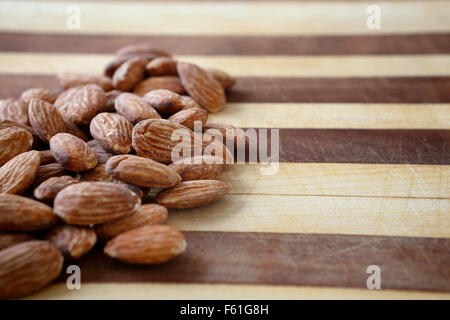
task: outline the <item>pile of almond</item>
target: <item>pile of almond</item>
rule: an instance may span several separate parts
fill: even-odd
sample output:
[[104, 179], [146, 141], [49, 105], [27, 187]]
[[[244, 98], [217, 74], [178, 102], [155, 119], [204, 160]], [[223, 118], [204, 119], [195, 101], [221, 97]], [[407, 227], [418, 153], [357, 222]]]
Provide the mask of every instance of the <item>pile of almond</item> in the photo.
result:
[[[234, 84], [234, 79], [223, 71], [201, 68], [193, 64], [175, 60], [168, 54], [144, 44], [124, 47], [117, 51], [114, 61], [107, 65], [104, 75], [63, 73], [57, 76], [62, 88], [56, 89], [31, 88], [22, 93], [20, 97], [0, 101], [0, 298], [13, 298], [23, 296], [44, 288], [61, 274], [64, 259], [72, 261], [80, 258], [92, 249], [97, 242], [104, 244], [104, 251], [108, 256], [127, 263], [144, 264], [159, 264], [174, 258], [185, 250], [186, 244], [183, 234], [170, 226], [162, 225], [168, 216], [168, 209], [188, 209], [212, 203], [227, 193], [232, 187], [216, 179], [228, 165], [231, 154], [224, 142], [207, 134], [209, 129], [236, 136], [243, 134], [241, 130], [225, 124], [206, 124], [209, 112], [219, 111], [225, 105], [225, 90]], [[173, 162], [171, 153], [177, 142], [170, 139], [176, 129], [184, 129], [195, 139], [200, 139], [202, 149], [213, 147], [224, 152], [205, 155], [184, 154], [181, 160]], [[203, 133], [194, 133], [194, 123], [203, 125]]]

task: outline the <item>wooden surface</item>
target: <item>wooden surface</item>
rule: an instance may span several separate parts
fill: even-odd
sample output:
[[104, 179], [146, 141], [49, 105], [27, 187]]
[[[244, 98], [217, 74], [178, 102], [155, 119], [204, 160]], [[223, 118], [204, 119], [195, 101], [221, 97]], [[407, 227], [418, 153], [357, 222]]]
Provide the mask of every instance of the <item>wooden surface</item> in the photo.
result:
[[[210, 115], [210, 121], [230, 123], [245, 128], [280, 128], [280, 160], [278, 174], [271, 176], [261, 176], [261, 164], [234, 165], [220, 178], [233, 186], [231, 193], [215, 204], [193, 210], [171, 212], [168, 223], [185, 231], [189, 249], [180, 258], [161, 266], [151, 267], [130, 266], [107, 259], [99, 247], [79, 262], [82, 272], [82, 290], [68, 290], [65, 285], [67, 275], [63, 274], [57, 283], [30, 298], [69, 299], [234, 299], [258, 298], [275, 299], [335, 298], [350, 299], [450, 299], [450, 1], [410, 1], [257, 1], [121, 1], [95, 0], [91, 1], [0, 1], [0, 98], [13, 97], [31, 87], [56, 87], [55, 73], [63, 71], [99, 72], [119, 46], [145, 41], [173, 53], [177, 58], [223, 69], [238, 77], [237, 85], [228, 94], [228, 104], [220, 113]], [[366, 9], [369, 4], [380, 4], [382, 16], [381, 30], [367, 30]], [[366, 290], [366, 268], [370, 265], [380, 265], [382, 290]], [[68, 30], [66, 25], [68, 3], [81, 7], [81, 30]]]

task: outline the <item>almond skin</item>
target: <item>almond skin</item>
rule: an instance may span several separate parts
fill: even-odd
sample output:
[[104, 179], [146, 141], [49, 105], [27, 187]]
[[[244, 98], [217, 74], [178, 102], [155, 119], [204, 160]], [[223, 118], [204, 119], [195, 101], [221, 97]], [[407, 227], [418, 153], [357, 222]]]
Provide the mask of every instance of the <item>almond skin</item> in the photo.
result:
[[197, 66], [196, 65], [184, 62], [178, 62], [177, 69], [182, 83], [185, 89], [192, 98], [196, 101], [204, 108], [211, 112], [216, 112], [223, 108], [225, 101], [225, 94], [221, 85], [211, 74]]
[[66, 128], [66, 132], [71, 134], [77, 137], [86, 142], [89, 141], [89, 138], [86, 132], [83, 130], [77, 125], [69, 121], [65, 121]]
[[115, 109], [119, 115], [124, 117], [131, 122], [136, 123], [148, 119], [160, 119], [161, 117], [157, 111], [153, 108], [151, 104], [145, 101], [140, 97], [136, 95], [129, 93], [121, 93], [115, 100]]
[[54, 245], [47, 241], [30, 241], [21, 243], [0, 251], [0, 299], [6, 299], [17, 298], [25, 296], [44, 288], [59, 276], [61, 272], [63, 263], [63, 258], [60, 252]]
[[18, 155], [24, 152], [30, 151], [33, 143], [33, 136], [29, 132], [25, 130], [20, 128], [10, 127], [11, 128], [0, 129], [0, 167], [8, 161]]
[[188, 109], [182, 110], [174, 114], [168, 118], [168, 120], [183, 125], [192, 130], [194, 130], [194, 125], [196, 121], [200, 122], [202, 126], [206, 123], [208, 117], [208, 113], [205, 109], [201, 108], [192, 108]]
[[115, 102], [117, 97], [123, 93], [122, 91], [118, 90], [112, 90], [110, 91], [105, 93], [106, 101], [106, 111], [109, 112], [114, 112], [115, 108]]
[[23, 125], [29, 125], [28, 116], [28, 106], [23, 100], [19, 99], [18, 100], [12, 99], [6, 99], [4, 100], [0, 100], [0, 120], [7, 120], [11, 121], [16, 122]]
[[154, 90], [148, 93], [143, 97], [143, 101], [148, 103], [161, 115], [165, 116], [169, 116], [183, 109], [184, 105], [180, 95], [176, 93], [169, 90], [163, 89], [157, 89], [159, 90]]
[[82, 225], [100, 224], [110, 222], [130, 215], [139, 208], [141, 201], [139, 197], [125, 186], [118, 184], [102, 182], [84, 182], [72, 185], [59, 192], [54, 201], [54, 212], [69, 224]]
[[206, 68], [206, 71], [210, 73], [221, 85], [224, 89], [227, 89], [235, 85], [236, 81], [236, 79], [227, 73], [221, 70], [214, 68]]
[[172, 227], [156, 225], [158, 226], [146, 226], [131, 230], [118, 235], [107, 243], [104, 250], [105, 253], [112, 258], [128, 263], [137, 264], [158, 264], [166, 262], [174, 258], [186, 250], [186, 242], [182, 233]]
[[[132, 141], [133, 147], [136, 151], [137, 155], [140, 156], [152, 159], [155, 161], [166, 164], [172, 162], [172, 156], [171, 158], [172, 149], [179, 143], [185, 143], [191, 146], [194, 142], [193, 132], [184, 126], [162, 119], [150, 119], [139, 122], [133, 129]], [[184, 142], [172, 141], [171, 136], [176, 129], [178, 133], [183, 134], [182, 138]]]
[[91, 250], [97, 241], [97, 237], [95, 232], [93, 229], [85, 227], [79, 227], [68, 225], [60, 225], [52, 228], [50, 231], [46, 233], [44, 238], [54, 244], [59, 249], [66, 259], [71, 260], [79, 259]]
[[[20, 128], [25, 130], [29, 132], [34, 136], [37, 136], [32, 127], [16, 122], [9, 120], [1, 120], [0, 118], [0, 129], [4, 129], [13, 127], [14, 128]], [[1, 115], [0, 117], [1, 119]]]
[[71, 171], [80, 172], [92, 169], [97, 165], [98, 160], [96, 155], [85, 142], [77, 137], [67, 133], [61, 133], [54, 136], [50, 141], [50, 147], [53, 157], [65, 168]]
[[116, 154], [120, 154], [129, 153], [132, 148], [132, 135], [133, 125], [125, 118], [117, 114], [109, 113], [99, 113], [92, 121], [90, 125], [90, 131], [92, 136], [103, 145], [106, 150]]
[[57, 162], [56, 161], [56, 160], [51, 153], [51, 150], [41, 150], [40, 152], [39, 150], [40, 158], [40, 164], [43, 165], [53, 163]]
[[32, 187], [35, 188], [48, 179], [52, 177], [57, 177], [61, 176], [68, 175], [71, 173], [60, 164], [58, 163], [49, 163], [51, 164], [43, 165], [39, 166], [36, 176], [33, 182]]
[[42, 201], [52, 201], [61, 190], [68, 186], [80, 182], [70, 176], [62, 176], [60, 177], [52, 177], [45, 181], [37, 187], [34, 191], [34, 197]]
[[28, 112], [30, 124], [43, 142], [48, 143], [52, 137], [58, 133], [66, 132], [66, 128], [64, 120], [55, 107], [51, 104], [42, 100], [32, 98], [29, 104]]
[[7, 162], [0, 168], [0, 193], [17, 194], [21, 194], [25, 192], [27, 188], [31, 185], [36, 176], [40, 162], [40, 157], [39, 152], [33, 150], [18, 155]]
[[145, 204], [140, 207], [137, 211], [130, 216], [119, 220], [104, 224], [98, 225], [94, 228], [98, 236], [98, 237], [104, 241], [106, 241], [112, 238], [117, 235], [129, 230], [135, 229], [143, 226], [160, 224], [167, 220], [168, 216], [168, 210], [164, 207], [157, 204]]
[[57, 78], [60, 84], [64, 89], [68, 89], [73, 87], [82, 86], [90, 84], [95, 84], [101, 87], [105, 92], [113, 89], [112, 81], [109, 77], [98, 75], [86, 73], [77, 73], [65, 72], [57, 75]]
[[137, 83], [138, 83], [144, 78], [145, 68], [148, 60], [144, 58], [136, 57], [130, 59], [118, 67], [113, 76], [112, 81], [115, 88], [124, 92], [129, 91], [135, 87]]
[[20, 98], [28, 105], [28, 103], [32, 100], [30, 99], [36, 98], [47, 102], [51, 104], [53, 104], [57, 97], [57, 96], [54, 91], [42, 88], [32, 88], [27, 90], [22, 93]]
[[177, 61], [169, 57], [158, 57], [150, 61], [146, 66], [146, 70], [148, 74], [148, 75], [153, 76], [174, 75], [178, 75], [177, 68]]
[[181, 95], [187, 93], [183, 86], [180, 80], [177, 76], [158, 76], [156, 77], [151, 77], [142, 81], [136, 85], [134, 89], [134, 93], [140, 96], [144, 96], [148, 92], [159, 89], [166, 89]]
[[119, 156], [115, 156], [109, 159], [106, 165], [106, 171], [115, 179], [123, 182], [137, 185], [143, 187], [166, 188], [176, 185], [181, 180], [180, 176], [171, 170], [168, 166], [154, 161], [150, 159], [131, 155], [121, 155]]
[[20, 196], [5, 194], [0, 194], [0, 231], [32, 231], [46, 229], [56, 224], [59, 220], [53, 213], [52, 208], [40, 202]]
[[119, 56], [118, 56], [107, 64], [104, 70], [104, 75], [110, 78], [113, 78], [115, 71], [124, 63], [132, 58], [136, 58], [137, 57], [141, 58], [146, 59], [147, 62], [152, 60], [152, 59], [156, 58], [156, 55], [152, 54], [140, 53], [136, 53], [134, 54], [130, 54]]
[[221, 157], [211, 156], [195, 156], [197, 157], [187, 158], [183, 159], [169, 165], [170, 170], [171, 169], [180, 175], [183, 181], [196, 180], [213, 180], [220, 176], [224, 169], [225, 169], [225, 165]]
[[35, 240], [35, 238], [33, 235], [26, 233], [12, 233], [0, 232], [0, 251], [6, 248], [23, 242]]
[[183, 104], [183, 110], [189, 109], [192, 108], [201, 108], [201, 106], [193, 99], [190, 96], [182, 95], [181, 94], [180, 98]]
[[176, 186], [163, 191], [157, 194], [156, 199], [157, 203], [171, 209], [186, 209], [193, 208], [209, 204], [217, 200], [230, 191], [231, 186], [223, 182], [215, 180], [196, 180], [192, 181], [188, 181], [182, 182], [177, 185]]
[[103, 146], [103, 144], [96, 140], [92, 140], [88, 142], [87, 141], [88, 146], [93, 150], [96, 155], [98, 159], [98, 163], [101, 164], [103, 164], [107, 162], [109, 158], [110, 158], [115, 155], [114, 154], [107, 151], [105, 149]]
[[77, 124], [88, 124], [96, 114], [106, 111], [106, 96], [104, 90], [96, 84], [88, 84], [90, 85], [80, 86], [68, 89], [59, 95], [54, 104], [65, 120]]
[[106, 171], [106, 164], [99, 164], [94, 169], [87, 171], [83, 173], [80, 180], [83, 181], [87, 181], [96, 182], [94, 181], [103, 182], [114, 182], [114, 178], [109, 174]]

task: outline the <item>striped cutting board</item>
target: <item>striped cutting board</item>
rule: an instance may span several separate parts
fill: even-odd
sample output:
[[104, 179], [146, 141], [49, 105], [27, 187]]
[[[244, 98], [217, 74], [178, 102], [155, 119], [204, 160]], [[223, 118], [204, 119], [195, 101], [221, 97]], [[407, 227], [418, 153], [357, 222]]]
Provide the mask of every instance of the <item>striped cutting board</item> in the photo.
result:
[[[188, 251], [177, 260], [155, 267], [130, 266], [110, 260], [97, 249], [79, 263], [82, 271], [82, 290], [67, 290], [64, 275], [58, 283], [32, 297], [37, 298], [119, 298], [199, 299], [282, 298], [450, 298], [450, 1], [444, 1], [273, 1], [83, 1], [0, 1], [0, 98], [15, 96], [28, 87], [56, 87], [54, 74], [61, 71], [100, 72], [118, 47], [146, 40], [184, 60], [223, 69], [238, 77], [238, 83], [230, 93], [226, 109], [210, 116], [210, 122], [224, 122], [247, 128], [280, 128], [280, 168], [275, 176], [261, 176], [258, 164], [233, 166], [222, 178], [233, 186], [232, 192], [218, 203], [183, 213], [172, 212], [168, 223], [185, 231], [188, 242]], [[376, 4], [381, 11], [381, 29], [372, 31], [366, 27], [367, 7]], [[368, 265], [380, 265], [382, 290], [367, 290]], [[67, 20], [79, 7], [81, 29], [68, 29]]]

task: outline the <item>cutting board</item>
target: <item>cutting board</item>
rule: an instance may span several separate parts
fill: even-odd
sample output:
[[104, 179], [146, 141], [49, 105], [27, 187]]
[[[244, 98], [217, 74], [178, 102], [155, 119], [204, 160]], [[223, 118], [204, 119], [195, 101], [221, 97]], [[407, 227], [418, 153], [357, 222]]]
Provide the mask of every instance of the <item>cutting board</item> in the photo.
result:
[[[210, 114], [209, 122], [223, 122], [246, 128], [279, 129], [279, 167], [274, 175], [261, 175], [262, 164], [235, 164], [220, 178], [233, 186], [232, 192], [216, 203], [193, 210], [170, 212], [168, 224], [181, 229], [187, 238], [188, 250], [177, 259], [160, 266], [132, 266], [113, 261], [104, 255], [100, 246], [76, 263], [82, 270], [82, 290], [69, 290], [66, 286], [67, 274], [63, 273], [56, 283], [30, 298], [47, 299], [231, 299], [254, 298], [277, 299], [321, 298], [420, 299], [450, 298], [450, 2], [446, 1], [289, 1], [285, 2], [255, 1], [95, 1], [0, 1], [0, 98], [17, 97], [23, 90], [33, 87], [56, 87], [55, 73], [67, 71], [101, 73], [115, 50], [127, 44], [149, 42], [174, 54], [176, 58], [222, 69], [237, 77], [237, 84], [227, 95], [227, 105], [221, 112]], [[382, 290], [369, 290], [366, 283], [373, 272], [370, 266], [379, 267]], [[367, 28], [367, 18], [378, 8], [381, 14], [380, 29]], [[78, 30], [71, 19], [78, 17], [80, 22]], [[367, 14], [367, 9], [372, 3], [378, 6]]]

